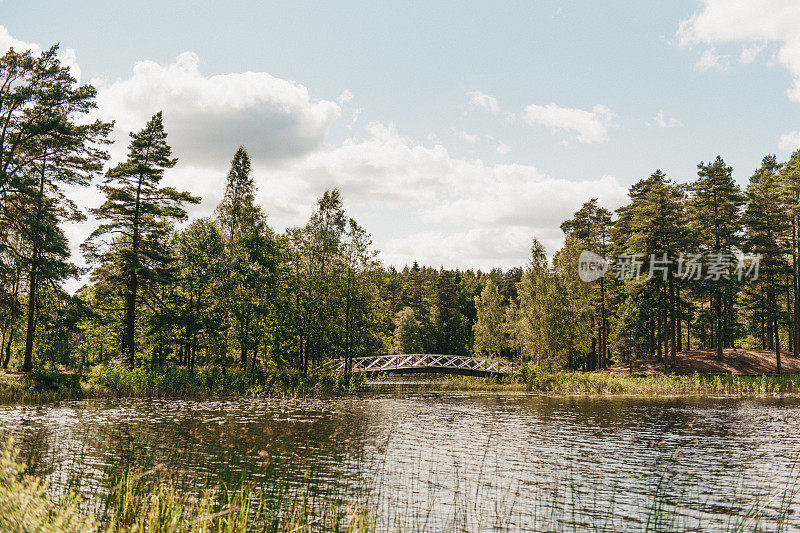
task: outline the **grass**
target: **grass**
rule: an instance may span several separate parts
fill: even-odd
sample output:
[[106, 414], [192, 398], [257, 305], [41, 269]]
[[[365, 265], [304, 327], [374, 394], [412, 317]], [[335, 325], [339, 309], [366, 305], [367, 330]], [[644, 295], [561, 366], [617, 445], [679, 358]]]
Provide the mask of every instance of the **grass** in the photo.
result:
[[422, 380], [399, 379], [395, 382], [381, 375], [369, 385], [363, 375], [356, 374], [348, 382], [342, 374], [303, 374], [287, 371], [268, 371], [258, 368], [244, 372], [238, 369], [201, 368], [191, 372], [181, 367], [166, 367], [162, 369], [137, 368], [132, 370], [118, 365], [109, 364], [94, 367], [86, 374], [52, 371], [35, 371], [28, 374], [0, 373], [0, 403], [39, 403], [67, 399], [125, 397], [202, 398], [225, 396], [282, 396], [325, 395], [359, 393], [368, 389], [380, 392], [441, 391], [527, 392], [557, 395], [696, 395], [771, 396], [785, 394], [800, 394], [800, 375], [766, 375], [758, 376], [722, 375], [665, 375], [631, 376], [598, 372], [554, 372], [528, 365], [516, 374], [499, 379], [463, 376], [430, 376]]
[[600, 372], [552, 372], [539, 370], [534, 367], [527, 367], [515, 378], [527, 386], [528, 391], [550, 394], [598, 394], [665, 395], [721, 395], [744, 396], [765, 396], [800, 393], [800, 375], [767, 376], [713, 375], [675, 375], [623, 376]]
[[167, 367], [162, 369], [130, 368], [111, 364], [94, 367], [89, 373], [81, 375], [75, 373], [52, 371], [36, 371], [26, 374], [0, 373], [0, 403], [37, 403], [67, 399], [118, 397], [128, 396], [137, 397], [199, 398], [221, 396], [260, 396], [340, 394], [358, 392], [364, 388], [364, 380], [355, 375], [348, 382], [343, 375], [331, 374], [313, 374], [305, 376], [297, 372], [267, 371], [259, 368], [243, 371], [236, 369], [201, 368], [191, 372], [181, 367]]
[[800, 375], [764, 375], [760, 376], [722, 375], [667, 375], [633, 376], [596, 372], [549, 371], [530, 365], [525, 367], [517, 374], [501, 378], [439, 375], [422, 376], [422, 379], [410, 379], [405, 376], [398, 378], [385, 375], [372, 379], [369, 384], [371, 389], [384, 392], [437, 391], [452, 391], [521, 392], [554, 395], [636, 395], [659, 396], [696, 395], [745, 396], [754, 397], [787, 394], [800, 394]]
[[[634, 503], [617, 501], [615, 487], [605, 487], [605, 497], [579, 475], [560, 477], [543, 486], [515, 485], [498, 487], [491, 477], [491, 467], [480, 466], [487, 492], [477, 490], [483, 484], [456, 470], [456, 493], [465, 496], [454, 500], [419, 500], [410, 487], [394, 487], [389, 494], [371, 493], [356, 502], [348, 502], [335, 491], [315, 496], [310, 483], [293, 490], [278, 476], [268, 476], [259, 482], [250, 481], [233, 484], [200, 482], [186, 479], [162, 464], [146, 471], [124, 470], [106, 494], [87, 494], [93, 505], [72, 490], [55, 494], [47, 484], [34, 476], [25, 474], [10, 440], [0, 453], [0, 531], [84, 532], [88, 531], [178, 533], [267, 531], [274, 532], [325, 531], [338, 532], [460, 530], [492, 529], [497, 530], [522, 529], [541, 531], [671, 531], [712, 529], [716, 531], [789, 531], [798, 526], [793, 510], [799, 492], [796, 474], [780, 487], [766, 486], [762, 494], [739, 494], [735, 486], [725, 489], [725, 508], [713, 507], [713, 518], [703, 513], [710, 503], [691, 493], [691, 486], [673, 470], [665, 470], [648, 492]], [[499, 499], [482, 503], [484, 497], [494, 494], [499, 487], [505, 491]], [[425, 472], [416, 472], [412, 486], [424, 481]], [[393, 503], [389, 506], [377, 504], [378, 499]], [[621, 514], [616, 511], [627, 506]]]
[[326, 500], [323, 506], [311, 507], [307, 496], [287, 497], [288, 493], [273, 486], [269, 497], [262, 493], [265, 487], [246, 483], [231, 489], [222, 484], [215, 485], [179, 483], [172, 472], [162, 465], [145, 472], [129, 470], [119, 477], [113, 487], [91, 514], [83, 510], [81, 496], [72, 490], [53, 497], [47, 484], [37, 477], [24, 474], [24, 466], [17, 461], [18, 452], [10, 439], [3, 448], [0, 457], [0, 532], [63, 532], [68, 533], [99, 532], [204, 533], [208, 532], [227, 533], [250, 531], [335, 531], [359, 532], [375, 530], [374, 518], [368, 510], [357, 506], [347, 507], [338, 499]]

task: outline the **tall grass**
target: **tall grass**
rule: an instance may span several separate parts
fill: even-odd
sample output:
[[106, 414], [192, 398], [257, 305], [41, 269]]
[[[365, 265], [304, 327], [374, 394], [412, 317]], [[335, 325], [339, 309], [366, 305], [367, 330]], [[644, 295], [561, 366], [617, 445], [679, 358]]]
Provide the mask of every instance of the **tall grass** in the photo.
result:
[[[487, 505], [481, 498], [487, 495], [475, 489], [484, 485], [460, 474], [454, 500], [420, 500], [412, 486], [379, 489], [349, 502], [336, 490], [319, 495], [309, 485], [292, 488], [275, 476], [238, 483], [209, 483], [185, 478], [161, 464], [147, 471], [125, 470], [105, 496], [94, 495], [94, 507], [71, 491], [54, 494], [47, 484], [32, 475], [25, 475], [10, 441], [4, 446], [0, 460], [0, 531], [129, 532], [230, 532], [263, 531], [275, 532], [330, 531], [336, 532], [462, 530], [607, 531], [670, 531], [707, 530], [739, 532], [750, 531], [790, 531], [799, 526], [794, 512], [798, 490], [797, 476], [790, 477], [784, 487], [765, 487], [763, 495], [738, 494], [735, 487], [726, 488], [724, 509], [693, 496], [684, 480], [677, 481], [675, 471], [666, 470], [648, 493], [634, 503], [615, 500], [616, 488], [604, 486], [602, 494], [592, 493], [590, 484], [575, 476], [553, 479], [545, 486], [518, 485], [502, 488], [508, 492]], [[490, 494], [498, 487], [490, 480]], [[703, 511], [711, 508], [713, 519]], [[380, 490], [393, 490], [391, 494], [381, 494]], [[492, 476], [488, 467], [483, 475]]]
[[179, 367], [168, 367], [157, 369], [139, 368], [131, 369], [115, 364], [96, 366], [86, 375], [53, 371], [38, 371], [27, 374], [13, 374], [0, 372], [0, 403], [37, 403], [66, 399], [133, 396], [138, 397], [160, 397], [179, 398], [183, 397], [246, 396], [317, 395], [354, 393], [364, 389], [364, 378], [354, 374], [349, 380], [342, 374], [332, 374], [318, 373], [305, 375], [291, 371], [269, 371], [262, 368], [256, 368], [243, 371], [237, 369], [201, 368], [194, 371]]
[[523, 368], [516, 378], [534, 392], [557, 394], [623, 394], [646, 395], [702, 395], [762, 396], [800, 393], [800, 375], [767, 376], [711, 375], [677, 375], [623, 376], [600, 372], [548, 372], [531, 366]]
[[356, 505], [346, 505], [334, 495], [320, 504], [310, 505], [308, 495], [289, 492], [284, 486], [276, 485], [275, 477], [263, 484], [243, 483], [231, 488], [223, 484], [208, 484], [177, 479], [174, 472], [162, 465], [148, 471], [127, 470], [118, 478], [110, 492], [93, 506], [88, 506], [78, 493], [69, 491], [54, 495], [47, 483], [35, 476], [23, 474], [25, 467], [18, 462], [18, 453], [10, 439], [4, 446], [0, 458], [0, 532], [118, 532], [187, 533], [265, 531], [269, 532], [302, 531], [365, 532], [375, 530], [374, 516], [369, 509]]

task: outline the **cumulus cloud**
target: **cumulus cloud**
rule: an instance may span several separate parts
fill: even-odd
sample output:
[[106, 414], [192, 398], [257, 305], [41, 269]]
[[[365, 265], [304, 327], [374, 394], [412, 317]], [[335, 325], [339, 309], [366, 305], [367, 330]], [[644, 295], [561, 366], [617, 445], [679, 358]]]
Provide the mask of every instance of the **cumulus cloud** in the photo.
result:
[[[39, 55], [43, 51], [41, 46], [35, 43], [31, 43], [22, 41], [13, 37], [4, 26], [0, 25], [0, 54], [6, 53], [10, 48], [14, 48], [18, 52], [29, 50], [35, 55]], [[80, 82], [81, 78], [81, 72], [77, 62], [77, 57], [75, 51], [69, 48], [60, 48], [57, 55], [63, 66], [68, 66], [73, 77]]]
[[[306, 222], [317, 198], [327, 188], [340, 187], [349, 213], [356, 217], [375, 214], [368, 227], [386, 262], [400, 266], [418, 260], [427, 264], [464, 267], [516, 266], [524, 264], [534, 234], [553, 251], [563, 240], [558, 224], [573, 213], [586, 198], [597, 196], [604, 207], [615, 208], [626, 200], [626, 190], [612, 177], [571, 181], [548, 176], [533, 166], [516, 164], [494, 165], [455, 157], [433, 136], [426, 145], [400, 134], [392, 124], [370, 123], [336, 146], [324, 141], [329, 127], [341, 116], [341, 108], [334, 102], [313, 99], [304, 86], [259, 71], [208, 76], [201, 74], [197, 55], [184, 52], [169, 66], [147, 61], [137, 63], [130, 78], [98, 83], [98, 113], [105, 118], [116, 119], [119, 139], [115, 149], [124, 153], [128, 131], [140, 129], [153, 113], [162, 109], [170, 142], [181, 162], [165, 174], [164, 183], [203, 197], [202, 204], [189, 207], [191, 217], [210, 215], [222, 196], [226, 169], [235, 148], [243, 143], [254, 157], [254, 176], [258, 189], [258, 200], [277, 229]], [[610, 111], [598, 105], [590, 112], [578, 111], [568, 120], [546, 124], [575, 132], [588, 143], [604, 137]], [[68, 191], [84, 207], [99, 205], [102, 194], [94, 188]], [[97, 222], [91, 221], [66, 227], [71, 244], [76, 248]], [[489, 111], [499, 109], [495, 99], [480, 92], [475, 102]], [[488, 145], [501, 154], [511, 149], [498, 140], [486, 137]], [[582, 123], [593, 120], [602, 125], [601, 131]], [[400, 213], [403, 224], [392, 219], [389, 212]], [[0, 32], [0, 39], [11, 42], [7, 32]], [[347, 102], [347, 90], [338, 100]]]
[[781, 135], [778, 145], [779, 149], [790, 152], [795, 150], [800, 149], [800, 131], [794, 131]]
[[352, 100], [353, 96], [352, 92], [348, 89], [346, 89], [338, 96], [337, 101], [340, 105], [342, 105]]
[[727, 56], [722, 56], [713, 48], [706, 49], [695, 64], [695, 68], [700, 71], [715, 70], [725, 70], [727, 67], [729, 62]]
[[607, 107], [602, 105], [596, 105], [589, 111], [576, 108], [563, 108], [552, 102], [545, 106], [532, 104], [525, 107], [522, 115], [524, 120], [533, 125], [543, 125], [549, 127], [551, 131], [562, 130], [574, 133], [578, 141], [582, 143], [597, 143], [609, 141], [608, 130], [612, 123], [613, 112]]
[[755, 43], [757, 44], [747, 45], [743, 46], [739, 57], [740, 61], [745, 64], [752, 63], [757, 57], [766, 47], [766, 43]]
[[[386, 242], [382, 255], [385, 262], [398, 268], [412, 264], [415, 260], [424, 265], [467, 268], [480, 268], [486, 270], [498, 267], [507, 269], [522, 266], [524, 262], [521, 251], [529, 251], [533, 236], [529, 227], [512, 226], [500, 229], [492, 228], [474, 228], [467, 231], [452, 232], [424, 231], [410, 235], [391, 239]], [[556, 234], [547, 238], [551, 229], [541, 228], [535, 234], [552, 251], [559, 245], [560, 239]]]
[[164, 112], [164, 122], [176, 155], [190, 165], [226, 165], [237, 146], [244, 144], [256, 161], [279, 161], [308, 154], [322, 146], [329, 128], [340, 115], [341, 109], [336, 103], [324, 100], [313, 100], [305, 86], [275, 77], [265, 72], [250, 72], [205, 76], [200, 72], [198, 55], [185, 51], [171, 65], [160, 65], [151, 61], [140, 61], [135, 64], [131, 77], [108, 83], [98, 82], [98, 115], [109, 120], [115, 120], [118, 144], [123, 147], [127, 144], [127, 132], [140, 130], [151, 115], [160, 110]]
[[507, 154], [511, 152], [511, 147], [501, 141], [498, 141], [496, 147], [495, 146], [495, 151], [500, 154]]
[[[403, 225], [392, 224], [381, 232], [375, 231], [375, 241], [387, 262], [399, 266], [418, 260], [428, 264], [454, 266], [520, 265], [524, 263], [533, 235], [544, 239], [553, 252], [564, 238], [557, 227], [589, 197], [598, 197], [603, 205], [614, 209], [626, 200], [626, 190], [612, 177], [571, 181], [550, 177], [528, 164], [489, 165], [481, 161], [455, 158], [440, 144], [425, 146], [399, 134], [393, 125], [374, 123], [367, 126], [365, 139], [349, 139], [339, 146], [322, 149], [289, 168], [257, 173], [260, 190], [266, 192], [258, 198], [278, 220], [302, 222], [313, 206], [313, 199], [328, 187], [339, 186], [348, 205], [356, 212], [380, 205], [382, 210], [397, 209], [403, 213]], [[403, 234], [402, 226], [432, 226], [439, 228], [435, 233], [428, 230]], [[283, 186], [280, 195], [273, 192], [277, 186]]]
[[471, 144], [475, 143], [479, 140], [479, 136], [471, 134], [463, 130], [456, 132], [457, 137]]
[[480, 91], [473, 91], [467, 92], [466, 95], [470, 97], [470, 103], [487, 111], [492, 112], [498, 112], [500, 109], [497, 99]]
[[702, 8], [688, 19], [681, 22], [677, 31], [678, 42], [683, 45], [701, 44], [711, 47], [724, 44], [739, 43], [755, 47], [742, 52], [740, 59], [745, 62], [754, 59], [757, 54], [758, 48], [766, 43], [776, 43], [778, 48], [776, 59], [791, 73], [793, 84], [787, 91], [789, 98], [795, 101], [800, 101], [800, 4], [794, 0], [750, 0], [733, 2], [726, 0], [704, 0]]
[[668, 115], [664, 111], [660, 111], [654, 116], [654, 120], [657, 125], [662, 128], [671, 128], [680, 125], [679, 121], [673, 117]]

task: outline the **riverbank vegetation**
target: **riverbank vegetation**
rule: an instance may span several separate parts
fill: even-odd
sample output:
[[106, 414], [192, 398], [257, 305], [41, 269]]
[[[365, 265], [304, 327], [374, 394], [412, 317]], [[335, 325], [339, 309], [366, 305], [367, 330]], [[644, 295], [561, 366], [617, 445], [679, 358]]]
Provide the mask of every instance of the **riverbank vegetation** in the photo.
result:
[[87, 373], [66, 372], [39, 370], [29, 373], [0, 373], [0, 403], [39, 403], [49, 401], [90, 398], [131, 397], [199, 398], [243, 396], [297, 396], [359, 393], [366, 389], [365, 378], [360, 375], [347, 376], [343, 374], [325, 373], [304, 374], [294, 371], [282, 371], [253, 368], [244, 371], [234, 368], [224, 371], [214, 367], [190, 370], [172, 366], [154, 369], [142, 368], [129, 369], [121, 365], [97, 365]]
[[[233, 155], [227, 179], [220, 176], [220, 201], [213, 216], [188, 221], [187, 209], [201, 198], [163, 185], [162, 177], [179, 163], [172, 155], [161, 112], [132, 133], [126, 159], [109, 163], [107, 149], [112, 124], [85, 120], [95, 105], [95, 88], [79, 84], [58, 60], [55, 47], [38, 55], [10, 50], [0, 60], [0, 118], [0, 367], [30, 371], [63, 370], [94, 376], [90, 367], [100, 367], [95, 382], [117, 393], [146, 394], [248, 389], [252, 385], [271, 387], [321, 371], [329, 361], [383, 353], [440, 353], [508, 358], [552, 372], [594, 371], [643, 358], [657, 359], [668, 373], [676, 368], [681, 351], [713, 348], [720, 360], [736, 345], [773, 351], [776, 373], [781, 373], [781, 357], [800, 357], [800, 151], [784, 164], [767, 155], [743, 192], [732, 178], [732, 170], [720, 157], [699, 165], [696, 180], [677, 184], [659, 171], [631, 186], [629, 203], [612, 213], [592, 198], [562, 225], [566, 242], [550, 261], [542, 244], [532, 236], [531, 259], [525, 267], [490, 271], [432, 268], [415, 264], [398, 269], [381, 265], [367, 231], [346, 214], [341, 193], [335, 188], [321, 194], [306, 224], [277, 232], [256, 200], [255, 178], [247, 150], [241, 146]], [[649, 269], [628, 277], [608, 274], [589, 284], [579, 279], [578, 258], [584, 249], [620, 262], [627, 257], [649, 259]], [[81, 274], [70, 252], [65, 226], [89, 214], [100, 224], [81, 248], [91, 267], [87, 282], [74, 294], [66, 293], [62, 283]], [[65, 194], [94, 184], [103, 195], [102, 201], [84, 213]], [[760, 254], [760, 275], [736, 276], [736, 255]], [[140, 371], [130, 380], [99, 377], [114, 372], [112, 362]], [[78, 390], [66, 376], [50, 383], [66, 395]], [[275, 374], [244, 386], [236, 376]], [[38, 374], [23, 382], [36, 390], [49, 374]], [[591, 375], [586, 383], [615, 379]]]

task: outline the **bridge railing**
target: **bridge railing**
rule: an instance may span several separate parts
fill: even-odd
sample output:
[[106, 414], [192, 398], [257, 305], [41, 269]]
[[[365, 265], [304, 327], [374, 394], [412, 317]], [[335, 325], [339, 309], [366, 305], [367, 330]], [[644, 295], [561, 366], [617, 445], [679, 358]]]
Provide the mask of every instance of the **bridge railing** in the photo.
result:
[[[440, 354], [390, 354], [384, 355], [352, 358], [352, 371], [357, 373], [366, 372], [384, 372], [400, 370], [446, 369], [463, 371], [493, 373], [503, 374], [513, 372], [516, 367], [514, 363], [504, 360]], [[346, 360], [340, 359], [330, 362], [330, 369], [336, 372], [341, 372], [345, 371]]]

